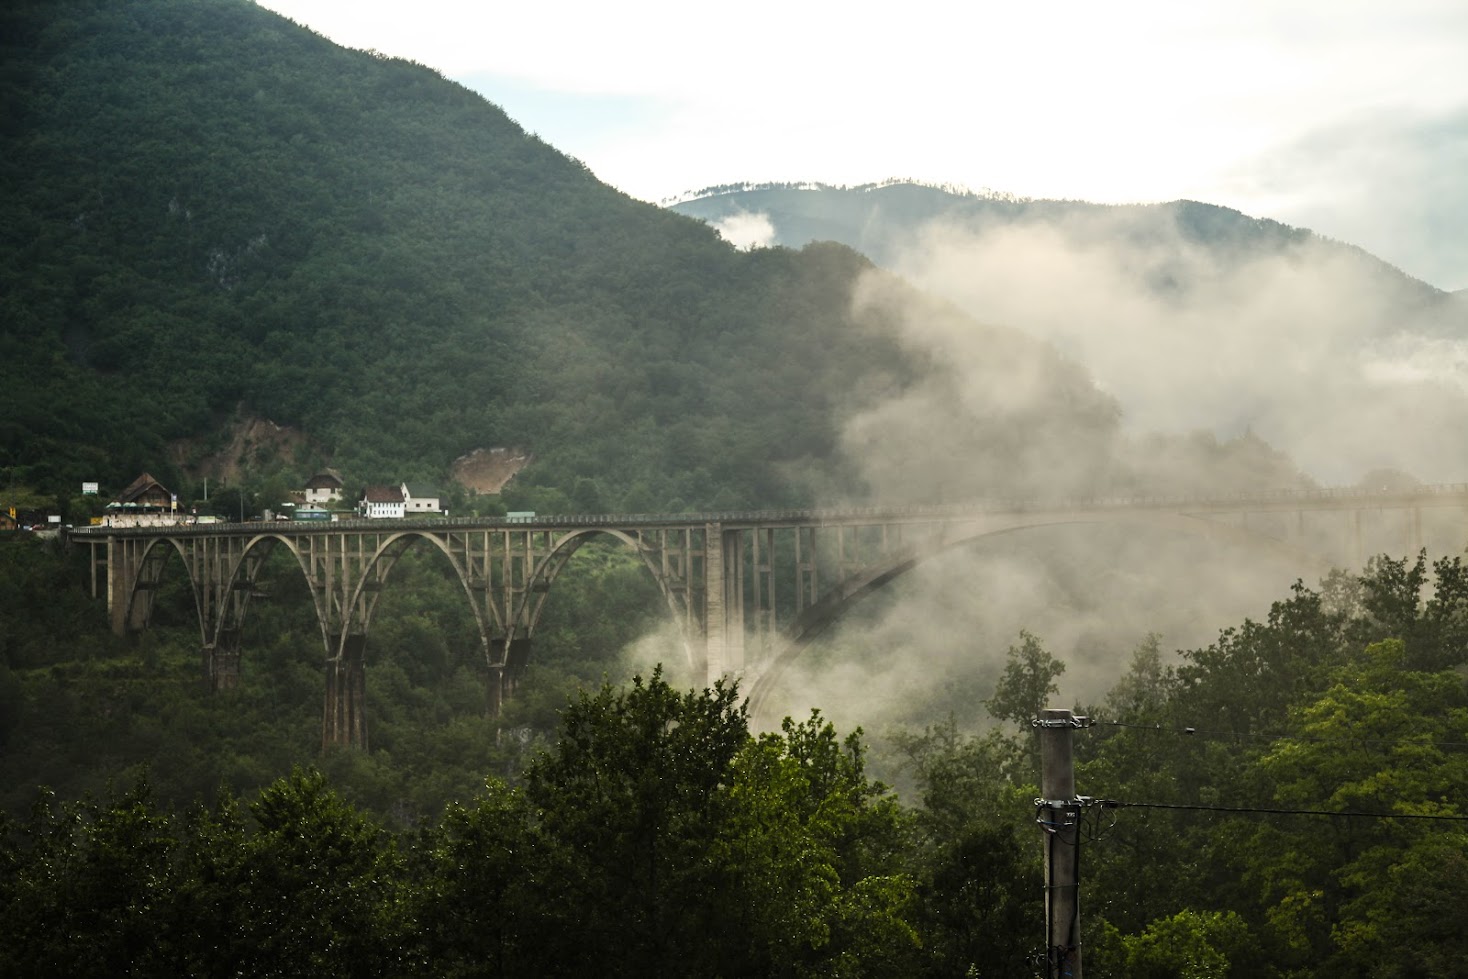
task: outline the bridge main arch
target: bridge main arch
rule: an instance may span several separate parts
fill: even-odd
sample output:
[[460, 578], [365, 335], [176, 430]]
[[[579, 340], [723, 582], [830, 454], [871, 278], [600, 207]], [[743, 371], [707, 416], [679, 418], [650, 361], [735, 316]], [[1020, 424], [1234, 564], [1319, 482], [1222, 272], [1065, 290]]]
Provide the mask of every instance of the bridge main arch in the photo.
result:
[[1252, 530], [1183, 513], [1132, 513], [1102, 510], [1092, 513], [1062, 513], [1014, 514], [1001, 519], [954, 525], [946, 534], [883, 554], [881, 559], [841, 579], [792, 619], [767, 657], [745, 672], [750, 712], [760, 714], [789, 669], [821, 634], [876, 590], [940, 556], [983, 540], [1047, 528], [1078, 525], [1144, 524], [1151, 530], [1163, 530], [1249, 549], [1289, 561], [1295, 567], [1309, 567], [1323, 576], [1331, 570], [1331, 561], [1317, 552]]

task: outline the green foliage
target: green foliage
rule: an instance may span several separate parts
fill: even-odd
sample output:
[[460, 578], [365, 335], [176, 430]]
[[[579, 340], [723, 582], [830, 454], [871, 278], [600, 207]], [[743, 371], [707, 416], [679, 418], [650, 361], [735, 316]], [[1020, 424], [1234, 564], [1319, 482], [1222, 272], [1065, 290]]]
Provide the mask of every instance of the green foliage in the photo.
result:
[[535, 761], [526, 773], [527, 797], [543, 814], [543, 831], [563, 849], [571, 862], [565, 883], [571, 903], [589, 910], [575, 954], [586, 969], [595, 964], [609, 975], [641, 975], [656, 971], [660, 963], [698, 955], [697, 929], [683, 918], [702, 907], [693, 895], [709, 889], [709, 869], [703, 859], [724, 816], [719, 788], [748, 736], [744, 711], [735, 702], [733, 689], [720, 687], [702, 694], [677, 694], [655, 673], [650, 681], [637, 680], [626, 694], [605, 686], [597, 695], [584, 694], [563, 716], [562, 733], [553, 750]]
[[989, 714], [996, 719], [1010, 721], [1021, 726], [1029, 724], [1047, 705], [1049, 698], [1058, 693], [1058, 678], [1065, 672], [1065, 665], [1044, 649], [1036, 637], [1027, 632], [1022, 632], [1020, 645], [1008, 647], [1005, 668], [992, 696], [984, 702]]
[[858, 736], [841, 741], [818, 716], [753, 740], [732, 687], [678, 695], [656, 672], [649, 681], [635, 680], [629, 690], [585, 694], [565, 712], [560, 740], [526, 771], [526, 797], [539, 814], [540, 852], [559, 865], [558, 893], [578, 909], [579, 944], [567, 950], [560, 970], [574, 975], [593, 967], [602, 974], [769, 975], [892, 973], [898, 963], [909, 962], [919, 943], [909, 919], [912, 885], [900, 868], [904, 822], [894, 800], [865, 777]]
[[8, 939], [0, 957], [6, 975], [112, 976], [121, 974], [378, 975], [396, 973], [403, 934], [394, 850], [364, 818], [327, 789], [320, 774], [297, 771], [267, 788], [250, 808], [256, 826], [252, 833], [232, 797], [221, 797], [212, 811], [198, 809], [181, 818], [155, 807], [145, 781], [109, 801], [60, 805], [43, 796], [15, 842], [13, 829], [7, 840], [14, 870], [0, 892], [0, 909]]
[[1125, 957], [1125, 975], [1137, 979], [1226, 979], [1230, 974], [1230, 954], [1244, 947], [1248, 940], [1248, 929], [1243, 920], [1233, 912], [1220, 913], [1183, 911], [1170, 918], [1155, 921], [1140, 935], [1124, 939]]
[[9, 975], [56, 975], [101, 976], [114, 974], [118, 962], [160, 965], [154, 939], [170, 904], [171, 855], [175, 845], [169, 819], [155, 809], [145, 782], [141, 782], [109, 805], [93, 802], [57, 804], [48, 793], [39, 798], [12, 851], [13, 875], [7, 874], [0, 900], [7, 939], [0, 951], [0, 970]]
[[435, 972], [444, 976], [552, 974], [561, 928], [575, 928], [576, 906], [547, 899], [547, 890], [564, 876], [565, 859], [538, 829], [535, 812], [521, 791], [491, 778], [472, 803], [450, 803], [438, 824], [425, 833], [420, 846], [414, 918], [419, 922], [421, 955], [435, 965]]
[[[1160, 663], [1153, 644], [1144, 645], [1107, 703], [1124, 725], [1078, 747], [1081, 792], [1182, 807], [1178, 812], [1122, 810], [1097, 844], [1087, 847], [1086, 920], [1101, 938], [1086, 970], [1097, 975], [1452, 975], [1452, 933], [1468, 880], [1446, 841], [1460, 838], [1454, 824], [1379, 817], [1395, 814], [1458, 816], [1460, 788], [1468, 779], [1459, 745], [1468, 737], [1468, 694], [1460, 669], [1468, 648], [1458, 641], [1459, 561], [1437, 561], [1430, 576], [1421, 556], [1415, 562], [1379, 558], [1358, 578], [1332, 577], [1321, 594], [1297, 584], [1290, 598], [1273, 606], [1267, 619], [1225, 631], [1213, 647], [1185, 652], [1176, 672]], [[1372, 817], [1260, 816], [1184, 811], [1192, 806], [1373, 813]], [[1429, 885], [1402, 868], [1427, 868], [1435, 858]]]
[[[860, 731], [843, 738], [818, 714], [755, 737], [733, 686], [678, 693], [661, 675], [575, 693], [553, 732], [524, 723], [510, 730], [470, 710], [444, 710], [462, 681], [452, 618], [436, 633], [408, 612], [375, 671], [385, 750], [328, 753], [317, 770], [272, 776], [286, 740], [312, 755], [319, 744], [319, 668], [280, 645], [257, 654], [272, 663], [270, 684], [249, 680], [228, 697], [189, 694], [172, 677], [194, 657], [187, 640], [160, 628], [143, 656], [79, 659], [62, 649], [45, 665], [12, 667], [26, 720], [11, 738], [59, 772], [87, 753], [134, 786], [117, 794], [94, 774], [69, 785], [95, 791], [79, 803], [44, 795], [26, 820], [0, 819], [0, 970], [6, 974], [551, 975], [1025, 975], [1041, 945], [1043, 878], [1032, 804], [1036, 773], [1029, 731], [961, 733], [953, 719], [896, 739], [916, 788], [909, 810], [868, 776]], [[1099, 796], [1177, 808], [1087, 809], [1082, 825], [1082, 927], [1092, 976], [1459, 976], [1468, 876], [1460, 825], [1405, 817], [1460, 817], [1468, 723], [1468, 686], [1444, 643], [1456, 565], [1442, 565], [1443, 593], [1394, 605], [1397, 626], [1450, 663], [1430, 669], [1401, 638], [1356, 645], [1387, 620], [1383, 595], [1405, 595], [1398, 565], [1383, 560], [1350, 588], [1335, 580], [1328, 597], [1299, 586], [1261, 623], [1246, 623], [1171, 667], [1149, 636], [1107, 699], [1101, 726], [1077, 733], [1078, 788]], [[1028, 635], [1012, 654], [1005, 696], [1045, 696], [1059, 665]], [[398, 567], [438, 617], [435, 562], [408, 560]], [[1267, 701], [1215, 716], [1215, 726], [1183, 725], [1242, 690]], [[281, 735], [260, 726], [260, 710], [298, 686], [303, 702], [280, 711]], [[180, 809], [155, 802], [158, 779], [172, 798], [214, 800]], [[139, 745], [158, 757], [154, 775], [136, 776]], [[1349, 817], [1246, 811], [1270, 809], [1368, 813]], [[247, 798], [198, 787], [250, 783]], [[271, 628], [293, 629], [287, 608], [275, 608]], [[615, 574], [611, 550], [586, 568]], [[20, 771], [7, 745], [7, 781]]]
[[266, 788], [249, 808], [257, 827], [237, 864], [230, 862], [233, 888], [218, 893], [233, 905], [225, 912], [240, 941], [226, 955], [239, 961], [242, 971], [254, 974], [335, 975], [385, 974], [397, 970], [404, 938], [400, 906], [403, 902], [396, 849], [370, 821], [329, 788], [320, 772], [297, 770]]
[[1033, 923], [1043, 919], [1040, 852], [1029, 817], [1036, 773], [1024, 740], [996, 732], [963, 736], [951, 717], [944, 723], [928, 728], [922, 735], [897, 738], [917, 778], [921, 805], [915, 816], [919, 860], [918, 923], [926, 945], [922, 974], [936, 976], [1004, 977], [1024, 974], [1034, 949], [1041, 944]]
[[[1299, 738], [1280, 741], [1256, 763], [1281, 804], [1341, 811], [1461, 816], [1460, 786], [1468, 783], [1468, 757], [1446, 746], [1468, 739], [1468, 693], [1460, 676], [1453, 672], [1427, 673], [1405, 670], [1406, 644], [1395, 640], [1369, 646], [1359, 659], [1340, 669], [1332, 686], [1296, 711]], [[1380, 938], [1383, 924], [1407, 914], [1421, 896], [1390, 870], [1416, 851], [1441, 852], [1441, 828], [1417, 822], [1372, 819], [1340, 821], [1331, 831], [1292, 845], [1286, 860], [1275, 847], [1259, 850], [1253, 872], [1264, 883], [1271, 921], [1289, 939], [1296, 954], [1309, 959], [1338, 962], [1343, 968], [1360, 960], [1367, 949], [1374, 958], [1388, 950]], [[1278, 834], [1265, 829], [1258, 834], [1262, 842], [1273, 843]], [[1312, 926], [1317, 920], [1329, 923], [1328, 930]]]

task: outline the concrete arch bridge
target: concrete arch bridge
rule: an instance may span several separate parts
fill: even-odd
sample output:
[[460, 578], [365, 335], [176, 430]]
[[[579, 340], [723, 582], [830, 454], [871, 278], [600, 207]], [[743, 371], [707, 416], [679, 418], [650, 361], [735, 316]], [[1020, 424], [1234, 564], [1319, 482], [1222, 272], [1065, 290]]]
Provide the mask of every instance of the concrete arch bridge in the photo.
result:
[[1447, 529], [1456, 550], [1468, 536], [1468, 483], [1397, 492], [1305, 491], [1210, 499], [1143, 499], [852, 508], [682, 514], [548, 516], [525, 520], [478, 518], [80, 528], [69, 533], [70, 542], [89, 546], [92, 593], [106, 596], [112, 629], [121, 635], [148, 627], [155, 591], [176, 554], [187, 572], [197, 612], [205, 676], [214, 690], [232, 687], [239, 680], [241, 631], [267, 557], [282, 550], [291, 556], [309, 586], [326, 652], [323, 746], [367, 744], [365, 643], [378, 598], [392, 585], [392, 567], [411, 547], [437, 549], [450, 563], [478, 624], [491, 711], [512, 695], [555, 580], [580, 547], [593, 539], [610, 537], [633, 551], [654, 580], [684, 640], [690, 667], [709, 681], [738, 675], [756, 709], [800, 650], [862, 596], [945, 551], [980, 538], [1057, 525], [1123, 524], [1166, 529], [1285, 554], [1319, 568], [1363, 565], [1369, 535], [1387, 529], [1386, 550], [1415, 553], [1424, 546], [1424, 529]]

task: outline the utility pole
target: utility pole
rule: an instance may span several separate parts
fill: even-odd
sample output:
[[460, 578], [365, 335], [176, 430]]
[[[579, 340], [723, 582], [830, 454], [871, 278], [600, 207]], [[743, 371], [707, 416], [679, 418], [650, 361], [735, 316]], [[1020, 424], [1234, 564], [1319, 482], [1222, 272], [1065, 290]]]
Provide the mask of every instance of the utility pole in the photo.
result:
[[1087, 718], [1075, 716], [1069, 709], [1043, 709], [1033, 724], [1039, 733], [1041, 754], [1041, 798], [1036, 800], [1037, 821], [1044, 832], [1045, 848], [1046, 904], [1046, 979], [1082, 979], [1079, 895], [1079, 825], [1082, 800], [1076, 797], [1074, 783], [1073, 731], [1087, 724]]

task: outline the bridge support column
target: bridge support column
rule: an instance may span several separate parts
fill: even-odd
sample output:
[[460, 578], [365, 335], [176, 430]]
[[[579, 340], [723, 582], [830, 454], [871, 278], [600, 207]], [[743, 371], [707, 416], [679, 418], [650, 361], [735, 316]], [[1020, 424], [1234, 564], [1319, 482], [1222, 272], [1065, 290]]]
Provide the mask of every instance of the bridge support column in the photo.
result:
[[727, 623], [726, 618], [726, 563], [722, 527], [715, 522], [705, 525], [704, 560], [705, 582], [703, 628], [705, 651], [705, 670], [706, 682], [710, 686], [726, 672]]
[[210, 691], [217, 692], [235, 689], [239, 683], [241, 654], [238, 633], [222, 633], [215, 643], [205, 643], [203, 649], [203, 657], [206, 683]]
[[111, 630], [116, 635], [121, 636], [127, 634], [127, 615], [132, 583], [138, 573], [132, 563], [126, 543], [110, 536], [107, 540], [107, 566], [106, 571], [107, 605]]
[[506, 697], [512, 696], [518, 687], [519, 680], [523, 677], [532, 653], [532, 640], [528, 637], [508, 639], [502, 681], [502, 689]]
[[486, 685], [487, 710], [491, 716], [498, 716], [505, 700], [513, 695], [528, 664], [532, 650], [532, 638], [522, 637], [507, 639], [499, 638], [490, 641], [490, 660]]
[[504, 668], [499, 666], [489, 666], [489, 673], [486, 683], [486, 709], [488, 716], [497, 717], [501, 712], [505, 696], [504, 687]]
[[323, 750], [335, 746], [345, 746], [363, 749], [367, 748], [365, 653], [365, 634], [349, 634], [334, 642], [339, 654], [326, 662], [326, 688], [323, 733]]
[[736, 674], [742, 672], [745, 666], [745, 561], [743, 532], [738, 530], [724, 532], [722, 548], [724, 559], [724, 618], [725, 672]]

